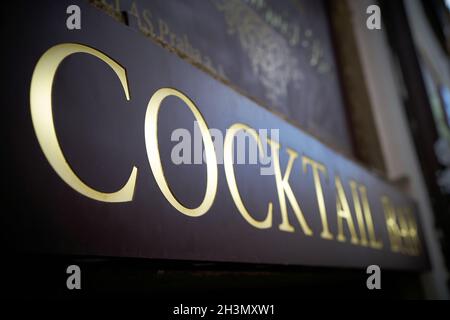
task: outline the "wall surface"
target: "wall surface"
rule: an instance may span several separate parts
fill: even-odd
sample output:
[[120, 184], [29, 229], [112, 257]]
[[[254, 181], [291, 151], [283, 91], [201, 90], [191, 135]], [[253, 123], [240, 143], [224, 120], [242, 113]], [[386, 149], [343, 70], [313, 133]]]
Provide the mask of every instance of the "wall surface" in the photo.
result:
[[[349, 5], [353, 13], [353, 27], [357, 40], [374, 114], [377, 129], [380, 139], [384, 156], [388, 178], [394, 181], [409, 181], [404, 187], [417, 201], [422, 219], [432, 266], [432, 271], [423, 276], [423, 282], [428, 298], [449, 298], [449, 293], [446, 286], [447, 272], [440, 249], [436, 231], [434, 227], [434, 216], [416, 153], [402, 102], [402, 95], [405, 94], [399, 74], [396, 63], [392, 58], [386, 35], [384, 30], [367, 30], [366, 25], [366, 8], [374, 2], [366, 0], [358, 1], [349, 0]], [[418, 2], [414, 0], [404, 3]]]

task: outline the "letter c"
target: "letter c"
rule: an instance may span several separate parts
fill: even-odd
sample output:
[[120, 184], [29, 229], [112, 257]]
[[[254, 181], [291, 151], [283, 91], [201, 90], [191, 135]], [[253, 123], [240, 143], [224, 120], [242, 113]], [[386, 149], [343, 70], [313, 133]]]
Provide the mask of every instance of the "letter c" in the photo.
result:
[[234, 138], [238, 132], [242, 130], [254, 138], [257, 143], [260, 153], [264, 151], [261, 139], [254, 129], [244, 124], [238, 123], [234, 123], [227, 131], [224, 144], [224, 166], [226, 177], [230, 192], [237, 208], [245, 220], [254, 227], [260, 229], [266, 229], [272, 227], [272, 218], [273, 206], [272, 202], [269, 202], [266, 218], [261, 221], [259, 221], [253, 218], [245, 206], [240, 195], [237, 184], [233, 164], [233, 154]]
[[130, 100], [125, 69], [116, 62], [104, 54], [97, 50], [80, 44], [70, 43], [64, 43], [52, 47], [43, 54], [36, 65], [32, 76], [30, 92], [30, 104], [32, 121], [37, 138], [43, 152], [50, 164], [60, 177], [64, 181], [75, 190], [85, 196], [99, 201], [108, 202], [126, 202], [132, 200], [134, 191], [137, 173], [137, 168], [133, 167], [131, 174], [127, 182], [120, 190], [110, 193], [104, 193], [91, 188], [78, 178], [66, 160], [59, 144], [55, 129], [52, 110], [52, 88], [56, 72], [59, 66], [64, 59], [69, 56], [76, 53], [85, 53], [97, 57], [113, 69], [120, 81], [125, 92], [126, 99]]

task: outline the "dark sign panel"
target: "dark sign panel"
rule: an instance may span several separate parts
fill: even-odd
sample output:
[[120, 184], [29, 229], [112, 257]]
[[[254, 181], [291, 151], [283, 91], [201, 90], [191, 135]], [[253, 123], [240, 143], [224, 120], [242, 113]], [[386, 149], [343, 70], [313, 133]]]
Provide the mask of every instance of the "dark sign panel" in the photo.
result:
[[12, 62], [5, 67], [8, 79], [3, 106], [7, 118], [4, 148], [6, 180], [2, 241], [12, 251], [206, 261], [323, 266], [362, 267], [375, 263], [385, 268], [419, 270], [428, 266], [425, 243], [413, 202], [380, 179], [170, 52], [120, 24], [83, 2], [78, 3], [82, 12], [82, 30], [67, 30], [64, 19], [68, 1], [44, 2], [37, 6], [17, 5], [13, 10], [21, 19], [10, 19], [9, 26], [15, 32], [5, 60]]

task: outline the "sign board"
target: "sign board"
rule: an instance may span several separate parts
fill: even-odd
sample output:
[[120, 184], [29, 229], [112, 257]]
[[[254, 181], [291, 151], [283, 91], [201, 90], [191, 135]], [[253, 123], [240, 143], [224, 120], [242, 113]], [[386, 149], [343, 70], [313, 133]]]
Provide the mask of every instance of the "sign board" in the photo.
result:
[[138, 33], [116, 22], [86, 3], [81, 2], [82, 30], [66, 30], [64, 16], [56, 20], [71, 2], [44, 2], [32, 9], [19, 5], [13, 10], [20, 20], [8, 21], [12, 31], [5, 61], [11, 61], [4, 68], [7, 79], [3, 105], [7, 132], [3, 153], [6, 177], [3, 243], [12, 251], [203, 261], [318, 266], [359, 267], [375, 264], [392, 269], [421, 270], [429, 266], [419, 219], [413, 201], [379, 178], [195, 67]]

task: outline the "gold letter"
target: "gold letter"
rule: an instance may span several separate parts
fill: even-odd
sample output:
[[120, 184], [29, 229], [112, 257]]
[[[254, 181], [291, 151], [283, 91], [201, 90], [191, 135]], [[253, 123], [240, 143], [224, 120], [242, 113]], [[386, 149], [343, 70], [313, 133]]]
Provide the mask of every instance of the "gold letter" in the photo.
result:
[[53, 168], [61, 178], [64, 181], [72, 188], [85, 196], [99, 201], [110, 202], [123, 202], [132, 201], [137, 173], [137, 168], [133, 167], [130, 177], [124, 186], [118, 191], [111, 193], [104, 193], [93, 189], [79, 179], [70, 167], [64, 156], [58, 141], [53, 120], [52, 105], [52, 88], [55, 75], [60, 64], [67, 56], [77, 53], [85, 53], [97, 57], [113, 69], [120, 81], [125, 92], [126, 98], [129, 101], [129, 94], [125, 69], [116, 62], [102, 53], [92, 48], [79, 44], [67, 43], [53, 46], [44, 53], [39, 60], [35, 68], [32, 76], [30, 92], [30, 102], [32, 121], [36, 135], [45, 156]]
[[397, 215], [398, 223], [400, 230], [400, 235], [402, 239], [402, 245], [401, 252], [408, 255], [411, 254], [410, 247], [411, 249], [410, 233], [409, 229], [408, 222], [406, 219], [404, 209], [398, 207], [397, 211]]
[[[355, 181], [350, 181], [350, 185], [357, 219], [359, 228], [361, 235], [361, 245], [366, 246], [367, 244], [367, 239], [365, 226], [367, 223], [368, 234], [369, 232], [370, 247], [376, 249], [380, 249], [384, 246], [381, 240], [377, 240], [376, 237], [372, 217], [370, 207], [368, 201], [367, 192], [366, 187], [362, 185], [358, 185]], [[363, 207], [362, 209], [358, 194], [357, 187], [358, 187], [362, 202]], [[364, 211], [364, 216], [363, 218], [362, 211]]]
[[320, 236], [324, 239], [333, 239], [333, 235], [330, 233], [328, 225], [327, 216], [324, 199], [319, 172], [319, 171], [326, 175], [327, 174], [326, 169], [323, 165], [305, 156], [302, 156], [303, 171], [306, 172], [308, 164], [311, 166], [315, 188], [318, 205], [322, 223], [323, 229]]
[[337, 220], [338, 227], [338, 231], [337, 240], [343, 243], [346, 239], [343, 231], [343, 223], [342, 219], [346, 219], [351, 236], [351, 244], [358, 244], [359, 242], [358, 237], [356, 233], [353, 221], [350, 210], [340, 178], [336, 175], [335, 179], [336, 193]]
[[278, 195], [280, 206], [282, 222], [279, 226], [280, 231], [294, 232], [294, 227], [289, 223], [285, 195], [287, 196], [288, 200], [292, 207], [305, 235], [311, 236], [313, 233], [306, 221], [289, 183], [289, 178], [294, 162], [298, 155], [294, 150], [288, 148], [287, 151], [289, 158], [287, 166], [283, 177], [280, 168], [279, 153], [280, 146], [278, 143], [268, 139], [268, 142], [271, 147], [271, 153], [274, 163], [274, 170]]
[[412, 246], [411, 251], [411, 255], [419, 256], [421, 249], [421, 245], [420, 240], [418, 236], [417, 225], [416, 221], [412, 213], [410, 208], [406, 208], [406, 213], [407, 217], [406, 217], [408, 225], [409, 232], [409, 236], [411, 240], [411, 244]]
[[401, 235], [396, 219], [396, 214], [395, 209], [392, 205], [388, 197], [384, 195], [381, 199], [384, 209], [386, 224], [389, 236], [391, 247], [391, 251], [398, 252], [402, 250], [402, 246]]
[[269, 202], [268, 207], [268, 212], [266, 218], [262, 221], [255, 220], [250, 214], [243, 203], [236, 182], [233, 164], [233, 145], [235, 135], [241, 130], [243, 130], [250, 134], [255, 140], [257, 142], [259, 150], [262, 152], [264, 151], [261, 140], [255, 130], [244, 124], [236, 123], [231, 126], [227, 131], [224, 143], [224, 165], [227, 182], [233, 199], [239, 211], [247, 222], [256, 228], [263, 229], [270, 228], [272, 225], [272, 202]]
[[[168, 88], [161, 88], [152, 96], [148, 104], [145, 119], [145, 140], [148, 159], [157, 184], [167, 200], [172, 204], [172, 206], [185, 215], [193, 217], [198, 217], [206, 213], [212, 205], [216, 196], [218, 175], [216, 156], [211, 136], [209, 132], [207, 124], [200, 112], [192, 101], [182, 93], [174, 89]], [[162, 167], [159, 150], [157, 133], [158, 115], [162, 101], [169, 96], [174, 96], [180, 99], [187, 105], [197, 121], [202, 137], [205, 149], [207, 168], [207, 183], [205, 195], [201, 204], [195, 208], [188, 208], [181, 204], [174, 196], [167, 183]]]

